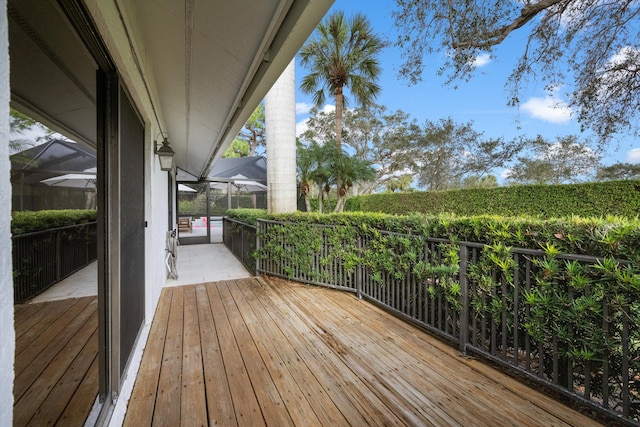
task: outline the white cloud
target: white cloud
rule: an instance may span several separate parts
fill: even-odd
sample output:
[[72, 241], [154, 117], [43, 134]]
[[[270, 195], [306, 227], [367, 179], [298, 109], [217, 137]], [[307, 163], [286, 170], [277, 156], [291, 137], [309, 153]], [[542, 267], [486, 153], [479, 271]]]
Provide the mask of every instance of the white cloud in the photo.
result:
[[[301, 102], [296, 104], [296, 115], [308, 114], [315, 105], [309, 103]], [[335, 111], [335, 105], [327, 104], [320, 109], [321, 112], [328, 113]]]
[[[298, 137], [307, 130], [309, 118], [308, 117], [303, 119], [296, 122], [296, 136]], [[296, 103], [296, 114], [308, 114], [310, 110], [315, 105], [303, 103]], [[320, 111], [326, 114], [331, 113], [335, 111], [335, 105], [326, 104]]]
[[335, 111], [335, 105], [326, 104], [322, 109], [322, 112], [327, 113], [331, 113]]
[[309, 120], [310, 119], [306, 118], [296, 123], [296, 129], [295, 134], [296, 132], [296, 137], [298, 137], [307, 130], [308, 126], [308, 122]]
[[504, 179], [502, 180], [510, 178], [512, 174], [512, 169], [508, 168], [505, 168], [500, 174], [500, 178]]
[[636, 61], [639, 53], [640, 53], [637, 48], [630, 46], [625, 46], [621, 48], [609, 58], [608, 65], [612, 68], [618, 66], [624, 65], [626, 69], [632, 68], [631, 72], [632, 71], [637, 71]]
[[617, 87], [621, 85], [625, 87], [629, 85], [629, 82], [634, 80], [640, 68], [638, 64], [640, 60], [640, 52], [637, 48], [629, 46], [624, 46], [610, 57], [605, 67], [599, 71], [602, 71], [601, 79], [601, 86], [598, 91], [597, 96], [606, 100]]
[[630, 163], [640, 163], [640, 148], [633, 148], [627, 152], [627, 162]]
[[296, 103], [295, 107], [296, 109], [296, 115], [301, 114], [308, 114], [313, 107], [315, 105], [307, 103], [301, 102], [300, 103]]
[[552, 92], [545, 97], [532, 97], [521, 105], [521, 109], [535, 118], [545, 121], [557, 124], [567, 123], [567, 122], [571, 121], [573, 112], [566, 102], [553, 95], [558, 89], [550, 91]]
[[478, 55], [474, 60], [474, 66], [478, 68], [486, 65], [490, 63], [492, 59], [490, 55], [486, 53], [485, 53]]

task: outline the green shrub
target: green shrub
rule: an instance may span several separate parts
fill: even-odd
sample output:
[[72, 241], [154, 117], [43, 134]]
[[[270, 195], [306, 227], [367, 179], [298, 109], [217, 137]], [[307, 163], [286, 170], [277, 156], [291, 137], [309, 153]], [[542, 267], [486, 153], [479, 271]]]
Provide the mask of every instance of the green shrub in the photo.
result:
[[445, 212], [450, 212], [463, 216], [489, 215], [516, 216], [524, 215], [545, 218], [567, 217], [571, 216], [592, 217], [613, 215], [633, 218], [640, 215], [640, 181], [612, 181], [611, 182], [563, 185], [532, 185], [514, 186], [483, 189], [465, 189], [435, 192], [388, 193], [350, 197], [346, 202], [345, 211], [380, 212], [394, 214], [403, 214], [414, 212], [435, 215]]
[[442, 213], [438, 215], [413, 214], [404, 216], [377, 213], [351, 212], [340, 214], [297, 213], [285, 214], [267, 214], [265, 210], [241, 209], [227, 211], [228, 216], [254, 225], [258, 218], [281, 220], [297, 224], [314, 224], [337, 225], [365, 231], [376, 229], [427, 237], [492, 244], [499, 243], [509, 246], [533, 249], [542, 249], [551, 246], [564, 253], [599, 256], [608, 256], [640, 263], [640, 218], [628, 218], [611, 216], [583, 218], [575, 216], [552, 219], [543, 219], [531, 217], [502, 217], [495, 215], [463, 216]]
[[[323, 201], [323, 206], [324, 212], [333, 212], [338, 201], [334, 198], [325, 199]], [[316, 198], [311, 198], [310, 201], [309, 199], [312, 212], [318, 212], [319, 202], [320, 201]], [[356, 210], [358, 209], [354, 209], [352, 210]]]
[[11, 231], [14, 236], [55, 228], [96, 221], [96, 210], [44, 210], [42, 211], [18, 211], [12, 213]]
[[226, 215], [231, 218], [248, 224], [255, 225], [258, 219], [268, 217], [267, 211], [263, 209], [246, 209], [243, 208], [239, 209], [233, 209], [227, 210]]

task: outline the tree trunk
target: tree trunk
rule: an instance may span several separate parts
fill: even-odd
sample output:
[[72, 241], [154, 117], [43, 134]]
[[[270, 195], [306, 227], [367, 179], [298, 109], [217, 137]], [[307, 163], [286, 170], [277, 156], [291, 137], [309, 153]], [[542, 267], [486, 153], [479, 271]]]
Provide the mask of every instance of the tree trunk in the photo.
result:
[[323, 202], [324, 188], [324, 184], [322, 183], [319, 184], [318, 204], [318, 211], [319, 213], [323, 213]]
[[308, 194], [305, 194], [304, 197], [305, 202], [306, 212], [311, 212], [311, 206]]
[[346, 197], [344, 196], [338, 199], [334, 212], [342, 213], [343, 212], [346, 199]]
[[[343, 95], [343, 87], [337, 87], [335, 91], [336, 109], [335, 113], [336, 131], [336, 143], [338, 150], [341, 150], [342, 133], [343, 123], [343, 104], [344, 100]], [[340, 191], [342, 187], [342, 178], [338, 172], [336, 176], [337, 202], [334, 212], [343, 212], [342, 207], [343, 203], [341, 203], [343, 196]]]
[[311, 189], [310, 183], [305, 180], [304, 179], [301, 183], [300, 188], [301, 192], [303, 195], [305, 204], [306, 212], [311, 212], [311, 207], [309, 198], [309, 194]]

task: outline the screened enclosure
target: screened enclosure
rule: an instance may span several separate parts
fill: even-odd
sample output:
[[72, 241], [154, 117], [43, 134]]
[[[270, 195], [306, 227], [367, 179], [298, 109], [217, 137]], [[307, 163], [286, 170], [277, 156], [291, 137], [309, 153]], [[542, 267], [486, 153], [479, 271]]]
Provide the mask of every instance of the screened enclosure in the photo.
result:
[[[95, 180], [96, 156], [95, 149], [67, 140], [54, 139], [22, 151], [11, 156], [12, 211], [55, 209], [95, 209]], [[72, 180], [55, 181], [56, 178], [71, 174], [75, 175]]]
[[242, 158], [220, 159], [216, 164], [205, 180], [200, 180], [178, 169], [177, 186], [177, 200], [178, 236], [181, 244], [214, 243], [222, 241], [222, 219], [226, 214], [226, 210], [234, 208], [267, 208], [266, 161], [263, 157], [246, 157]]

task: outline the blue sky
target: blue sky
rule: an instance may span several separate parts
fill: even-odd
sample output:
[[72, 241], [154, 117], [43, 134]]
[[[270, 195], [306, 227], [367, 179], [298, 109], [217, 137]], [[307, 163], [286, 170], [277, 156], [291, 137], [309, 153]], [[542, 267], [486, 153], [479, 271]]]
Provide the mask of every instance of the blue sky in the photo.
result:
[[[383, 89], [376, 101], [391, 111], [402, 110], [422, 124], [426, 120], [435, 121], [449, 117], [459, 123], [473, 122], [475, 130], [483, 132], [486, 138], [502, 137], [507, 140], [523, 135], [532, 138], [539, 134], [552, 142], [559, 136], [574, 134], [579, 135], [580, 139], [590, 137], [590, 133], [580, 133], [580, 126], [567, 109], [559, 108], [566, 100], [561, 87], [553, 95], [545, 91], [543, 83], [530, 82], [521, 99], [522, 103], [519, 109], [507, 106], [508, 95], [504, 85], [521, 53], [526, 34], [523, 30], [512, 34], [495, 52], [495, 58], [484, 60], [482, 66], [477, 68], [475, 76], [468, 82], [459, 82], [458, 89], [445, 85], [445, 76], [437, 76], [436, 71], [443, 60], [435, 55], [424, 62], [432, 64], [424, 73], [422, 82], [413, 86], [398, 76], [398, 70], [402, 62], [399, 48], [392, 46], [385, 49], [379, 59], [383, 70], [379, 83]], [[358, 11], [367, 16], [376, 32], [394, 42], [396, 33], [391, 14], [396, 2], [388, 0], [336, 0], [330, 12], [342, 9], [349, 17]], [[602, 163], [611, 164], [618, 161], [640, 163], [640, 142], [631, 137], [623, 135], [613, 141], [604, 151]], [[298, 89], [296, 95], [298, 128], [302, 127], [312, 100], [310, 95], [304, 94]], [[296, 64], [296, 82], [298, 87], [307, 70]], [[495, 174], [499, 176], [502, 170], [495, 170]]]

